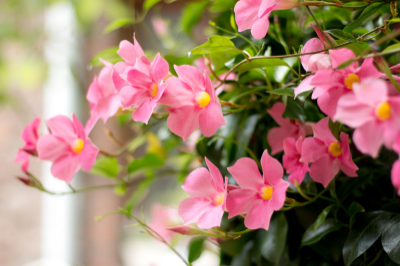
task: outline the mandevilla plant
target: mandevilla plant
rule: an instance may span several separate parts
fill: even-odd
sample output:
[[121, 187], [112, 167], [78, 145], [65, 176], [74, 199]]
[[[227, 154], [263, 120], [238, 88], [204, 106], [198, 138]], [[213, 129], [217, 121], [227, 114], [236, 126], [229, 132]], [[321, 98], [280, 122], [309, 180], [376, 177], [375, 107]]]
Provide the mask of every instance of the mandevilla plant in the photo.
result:
[[[121, 42], [116, 56], [100, 59], [105, 66], [89, 87], [87, 97], [91, 112], [85, 126], [75, 117], [56, 116], [45, 121], [49, 134], [38, 135], [40, 119], [36, 118], [22, 133], [24, 144], [14, 161], [22, 163], [25, 183], [46, 193], [57, 194], [46, 189], [29, 169], [29, 161], [32, 156], [52, 162], [51, 172], [54, 177], [69, 183], [80, 169], [112, 178], [119, 193], [125, 193], [130, 185], [150, 186], [154, 180], [162, 175], [161, 169], [171, 170], [189, 196], [180, 203], [178, 212], [184, 223], [171, 222], [175, 212], [157, 204], [151, 224], [134, 215], [137, 199], [141, 197], [140, 190], [134, 191], [130, 200], [117, 212], [137, 221], [150, 236], [166, 243], [188, 266], [200, 256], [206, 239], [220, 246], [220, 265], [400, 265], [400, 118], [400, 22], [398, 1], [357, 1], [345, 0], [307, 1], [285, 0], [205, 0], [186, 4], [180, 26], [190, 35], [194, 26], [206, 12], [211, 19], [210, 24], [218, 35], [211, 36], [207, 42], [193, 49], [187, 57], [172, 53], [148, 58], [134, 36], [133, 44], [125, 39]], [[112, 117], [118, 117], [122, 124], [140, 124], [141, 133], [115, 153], [99, 150], [88, 136], [99, 118], [105, 122]], [[177, 234], [196, 236], [190, 243], [188, 259], [175, 250], [169, 241]], [[150, 145], [144, 157], [132, 159], [132, 152], [147, 141]], [[165, 25], [155, 25], [156, 35], [166, 37]], [[160, 140], [156, 134], [167, 127], [172, 133]], [[143, 15], [159, 1], [145, 1]], [[84, 192], [92, 188], [71, 188], [71, 193]], [[207, 167], [192, 168], [199, 159]], [[112, 140], [121, 144], [111, 133]]]

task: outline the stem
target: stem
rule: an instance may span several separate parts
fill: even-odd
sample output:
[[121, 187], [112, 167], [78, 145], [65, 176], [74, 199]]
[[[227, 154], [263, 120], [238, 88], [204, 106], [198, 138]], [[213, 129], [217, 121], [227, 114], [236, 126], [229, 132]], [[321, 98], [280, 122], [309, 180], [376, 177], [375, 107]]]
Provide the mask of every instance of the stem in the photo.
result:
[[312, 198], [308, 197], [302, 190], [300, 186], [297, 181], [298, 180], [293, 181], [295, 182], [295, 186], [299, 193], [302, 197], [308, 200], [312, 200]]
[[314, 1], [305, 1], [301, 3], [298, 4], [301, 6], [318, 6], [316, 7], [325, 6], [332, 6], [336, 7], [343, 8], [343, 4], [333, 3], [326, 2]]

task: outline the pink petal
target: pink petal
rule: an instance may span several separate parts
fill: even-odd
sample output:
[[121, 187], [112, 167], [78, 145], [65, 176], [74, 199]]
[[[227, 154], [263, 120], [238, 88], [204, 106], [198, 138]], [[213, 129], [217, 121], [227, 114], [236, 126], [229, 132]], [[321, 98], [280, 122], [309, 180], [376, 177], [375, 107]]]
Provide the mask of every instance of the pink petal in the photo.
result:
[[327, 154], [327, 148], [325, 144], [321, 141], [315, 138], [307, 138], [303, 141], [302, 148], [302, 157], [300, 158], [300, 162], [304, 162], [306, 163], [310, 162], [314, 162], [326, 154]]
[[306, 173], [310, 170], [308, 164], [309, 163], [304, 163], [291, 173], [290, 174], [288, 177], [289, 180], [294, 186], [295, 182], [296, 180], [298, 184], [301, 184], [304, 179]]
[[192, 66], [188, 65], [177, 66], [175, 65], [174, 67], [178, 75], [180, 80], [188, 85], [195, 93], [200, 91], [204, 91], [205, 89], [205, 81], [203, 76], [201, 72], [196, 68]]
[[359, 103], [353, 93], [348, 93], [340, 98], [337, 105], [337, 109], [334, 118], [335, 121], [339, 121], [353, 128], [356, 128], [366, 123], [366, 122], [375, 120], [375, 119], [372, 113], [373, 111], [369, 106]]
[[375, 158], [377, 157], [381, 146], [383, 141], [382, 132], [381, 128], [375, 121], [371, 121], [364, 124], [356, 129], [353, 134], [353, 139], [354, 143], [359, 151], [365, 154], [367, 154]]
[[201, 216], [215, 207], [208, 199], [201, 197], [190, 197], [190, 198], [183, 199], [179, 205], [178, 211], [180, 216], [181, 216], [184, 221], [184, 225], [186, 225], [192, 223], [197, 222]]
[[269, 109], [267, 111], [272, 118], [276, 121], [278, 125], [282, 126], [286, 126], [290, 124], [289, 119], [283, 118], [282, 116], [284, 112], [286, 107], [285, 106], [282, 102], [277, 102]]
[[322, 141], [327, 145], [329, 145], [333, 142], [337, 142], [337, 140], [333, 135], [329, 127], [329, 117], [326, 117], [322, 119], [317, 123], [316, 123], [312, 126], [313, 128], [314, 134], [314, 138], [318, 139]]
[[334, 117], [337, 111], [337, 106], [339, 99], [345, 95], [348, 91], [349, 90], [345, 89], [338, 87], [339, 88], [332, 89], [323, 94], [318, 97], [317, 102], [319, 107], [323, 113], [330, 117]]
[[210, 96], [211, 100], [215, 100], [216, 98], [216, 91], [215, 91], [209, 76], [205, 73], [204, 74], [204, 79], [206, 83], [205, 90]]
[[261, 0], [241, 0], [236, 3], [236, 4], [234, 8], [235, 15], [235, 19], [238, 26], [238, 29], [240, 32], [252, 28], [253, 24], [257, 21], [258, 17], [258, 12], [261, 4]]
[[147, 90], [139, 89], [132, 87], [127, 86], [129, 87], [126, 87], [122, 88], [119, 97], [120, 101], [124, 109], [135, 106], [139, 106], [144, 102], [150, 99], [150, 98], [149, 94]]
[[339, 171], [339, 166], [336, 159], [331, 158], [328, 154], [323, 156], [312, 164], [310, 168], [310, 172], [309, 172], [312, 179], [316, 182], [320, 183], [325, 187], [327, 187], [331, 181]]
[[394, 164], [392, 165], [391, 176], [391, 180], [393, 185], [397, 190], [397, 194], [400, 195], [400, 160], [396, 160]]
[[86, 136], [84, 127], [75, 115], [76, 114], [72, 114], [72, 118], [75, 129], [75, 130], [77, 133], [78, 138], [83, 139], [81, 140], [86, 140], [87, 136]]
[[283, 175], [283, 168], [281, 164], [278, 160], [274, 158], [269, 155], [267, 150], [264, 150], [261, 160], [261, 164], [262, 166], [264, 183], [266, 183], [272, 186], [274, 186], [279, 183], [282, 179]]
[[[302, 53], [308, 53], [326, 49], [325, 48], [322, 42], [317, 38], [313, 38], [308, 41], [307, 41], [302, 50]], [[310, 58], [313, 55], [304, 55], [300, 57], [300, 60], [304, 69], [309, 72], [308, 65]], [[325, 52], [321, 52], [322, 55]]]
[[269, 28], [269, 20], [270, 12], [266, 14], [263, 17], [258, 19], [254, 24], [251, 29], [251, 33], [254, 38], [257, 39], [261, 39], [265, 37]]
[[229, 192], [226, 202], [226, 207], [229, 213], [229, 218], [233, 217], [240, 214], [244, 214], [248, 212], [256, 203], [261, 202], [261, 200], [257, 193], [253, 190], [249, 189], [236, 189], [234, 190]]
[[296, 138], [298, 134], [295, 134], [295, 131], [290, 129], [290, 128], [279, 127], [275, 127], [275, 128], [270, 129], [267, 135], [267, 139], [269, 144], [271, 148], [271, 154], [275, 154], [282, 151], [283, 149], [283, 143], [285, 139], [291, 137]]
[[148, 124], [148, 122], [150, 118], [157, 103], [157, 102], [151, 99], [145, 101], [133, 111], [132, 115], [132, 119], [135, 121], [144, 122], [142, 123]]
[[150, 88], [153, 83], [153, 82], [150, 77], [145, 74], [141, 72], [136, 69], [131, 69], [127, 74], [127, 80], [132, 86], [132, 87], [140, 89], [147, 90]]
[[46, 121], [49, 128], [52, 134], [60, 138], [69, 143], [70, 142], [74, 141], [78, 137], [73, 122], [67, 117], [62, 115], [58, 115]]
[[95, 164], [97, 155], [99, 151], [99, 149], [93, 145], [91, 141], [88, 138], [85, 142], [84, 147], [82, 151], [79, 155], [79, 163], [82, 168], [86, 171], [90, 171], [94, 165]]
[[373, 63], [373, 59], [371, 58], [366, 58], [360, 68], [356, 71], [356, 73], [359, 77], [361, 80], [371, 78], [379, 78], [381, 73], [376, 69]]
[[14, 160], [14, 163], [18, 163], [22, 162], [22, 166], [21, 167], [22, 171], [27, 172], [27, 171], [29, 167], [30, 157], [31, 155], [28, 153], [22, 150], [19, 150]]
[[213, 200], [215, 195], [218, 191], [216, 189], [209, 173], [207, 169], [203, 167], [196, 169], [189, 174], [182, 188], [192, 197], [203, 197], [209, 199], [209, 202]]
[[102, 99], [98, 102], [96, 107], [96, 111], [98, 115], [104, 122], [105, 123], [109, 117], [112, 117], [119, 109], [121, 105], [119, 94], [112, 94]]
[[38, 140], [39, 136], [38, 135], [38, 129], [41, 121], [39, 118], [35, 118], [33, 121], [26, 126], [21, 135], [22, 140], [26, 143], [25, 144], [23, 148], [25, 150], [32, 151], [32, 152], [36, 150], [36, 144]]
[[208, 106], [204, 108], [203, 109], [199, 116], [199, 123], [200, 129], [204, 136], [209, 137], [215, 134], [216, 131], [222, 126], [226, 124], [222, 113], [222, 109], [220, 104], [218, 100], [213, 101], [215, 102], [210, 102]]
[[286, 199], [286, 192], [289, 186], [290, 186], [289, 182], [285, 181], [282, 178], [276, 182], [273, 187], [273, 193], [271, 198], [269, 201], [269, 207], [274, 210], [278, 210], [282, 208]]
[[337, 44], [336, 42], [328, 33], [324, 32], [316, 26], [312, 24], [311, 25], [318, 36], [318, 37], [323, 43], [326, 48], [331, 48], [333, 44], [335, 47]]
[[307, 70], [310, 71], [330, 70], [332, 69], [332, 61], [330, 55], [326, 54], [313, 54], [315, 55], [311, 55], [309, 61], [308, 60]]
[[191, 88], [187, 84], [182, 82], [182, 81], [175, 77], [171, 77], [166, 80], [166, 82], [168, 89], [164, 93], [162, 97], [160, 98], [159, 103], [175, 108], [178, 108], [184, 106], [190, 105], [194, 105], [195, 94]]
[[79, 161], [78, 156], [74, 155], [70, 153], [71, 154], [65, 154], [58, 158], [54, 161], [51, 167], [51, 172], [53, 176], [68, 183], [69, 184], [74, 176], [79, 170]]
[[224, 191], [224, 185], [223, 178], [219, 170], [213, 163], [209, 161], [207, 157], [205, 157], [205, 160], [211, 175], [216, 191]]
[[[332, 67], [335, 69], [341, 64], [351, 59], [352, 59], [356, 58], [355, 54], [349, 49], [345, 48], [341, 48], [341, 49], [330, 50], [329, 52], [331, 56], [332, 60]], [[349, 66], [345, 68], [348, 69], [353, 69], [355, 70], [357, 66], [357, 64], [358, 63], [354, 62]]]
[[248, 213], [245, 218], [245, 226], [250, 229], [257, 229], [262, 228], [268, 231], [270, 222], [273, 213], [273, 209], [269, 206], [269, 202], [267, 201], [263, 201], [259, 203], [254, 205]]
[[181, 137], [185, 141], [199, 126], [199, 117], [201, 109], [194, 106], [185, 106], [178, 108], [169, 108], [165, 109], [170, 113], [167, 120], [167, 124], [170, 130], [175, 134]]
[[361, 103], [369, 106], [374, 107], [378, 104], [387, 101], [388, 95], [388, 89], [387, 85], [383, 80], [377, 79], [368, 79], [361, 81], [361, 83], [353, 83], [353, 91], [357, 101]]
[[64, 154], [72, 152], [70, 146], [63, 140], [53, 135], [49, 134], [48, 135], [44, 135], [39, 138], [37, 145], [38, 152], [38, 156], [40, 160], [48, 160], [53, 161]]
[[151, 66], [150, 70], [150, 74], [153, 80], [153, 82], [157, 84], [161, 82], [169, 72], [169, 66], [167, 61], [161, 57], [159, 53], [158, 53], [155, 58]]
[[245, 157], [239, 159], [233, 166], [226, 168], [241, 188], [257, 190], [264, 184], [263, 179], [260, 173], [256, 162], [249, 158]]
[[312, 90], [315, 86], [309, 84], [311, 83], [314, 76], [315, 75], [310, 75], [302, 81], [294, 91], [296, 97], [300, 94], [304, 92]]
[[219, 227], [221, 224], [222, 217], [224, 213], [224, 209], [220, 206], [213, 206], [215, 207], [210, 207], [208, 211], [203, 214], [199, 219], [197, 223], [197, 226], [202, 229], [206, 229], [215, 227]]

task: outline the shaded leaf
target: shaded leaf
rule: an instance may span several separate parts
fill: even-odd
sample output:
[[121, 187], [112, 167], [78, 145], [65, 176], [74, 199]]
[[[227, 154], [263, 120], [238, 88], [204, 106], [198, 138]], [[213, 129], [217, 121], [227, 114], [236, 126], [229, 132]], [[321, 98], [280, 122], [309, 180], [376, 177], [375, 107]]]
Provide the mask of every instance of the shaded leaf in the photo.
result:
[[352, 202], [352, 203], [349, 208], [350, 222], [350, 228], [352, 227], [355, 221], [355, 217], [356, 213], [363, 212], [365, 212], [365, 208], [364, 210], [363, 206], [356, 202]]
[[285, 110], [283, 114], [282, 113], [282, 117], [286, 118], [299, 120], [303, 122], [305, 122], [306, 118], [306, 115], [304, 110], [302, 106], [295, 100], [291, 98], [287, 98], [287, 102]]
[[278, 262], [282, 255], [285, 247], [286, 242], [286, 238], [288, 230], [288, 223], [285, 216], [283, 212], [276, 213], [272, 218], [269, 229], [266, 233], [262, 241], [261, 249], [261, 253], [264, 258], [269, 261], [273, 263]]
[[157, 168], [163, 165], [164, 164], [164, 160], [157, 155], [153, 153], [148, 153], [143, 157], [135, 160], [131, 162], [128, 166], [128, 173], [132, 173], [138, 170], [142, 170], [148, 168]]
[[304, 246], [311, 245], [318, 242], [319, 241], [325, 236], [330, 233], [338, 230], [342, 228], [343, 224], [339, 222], [340, 223], [336, 223], [333, 219], [326, 219], [315, 231], [314, 228], [314, 224], [313, 224], [308, 228], [304, 234], [301, 242], [301, 246]]
[[104, 156], [98, 159], [97, 159], [95, 164], [91, 170], [90, 173], [101, 176], [111, 178], [116, 178], [118, 175], [119, 170], [118, 169], [118, 163], [117, 159], [113, 157]]
[[351, 42], [355, 42], [357, 41], [356, 39], [351, 33], [345, 32], [341, 30], [337, 29], [334, 29], [330, 30], [324, 31], [338, 38]]
[[249, 254], [254, 245], [254, 241], [250, 241], [246, 243], [246, 244], [238, 255], [234, 257], [231, 264], [229, 265], [234, 266], [250, 266], [251, 264], [251, 258], [250, 254]]
[[210, 1], [199, 1], [195, 2], [192, 2], [188, 4], [184, 7], [180, 21], [180, 24], [185, 32], [189, 34], [190, 34], [193, 28], [198, 22], [203, 14], [203, 13]]
[[148, 10], [162, 0], [145, 0], [145, 2], [143, 4], [143, 8], [144, 10]]
[[347, 2], [349, 3], [344, 3], [344, 7], [349, 8], [360, 8], [364, 7], [368, 5], [368, 3], [364, 2]]
[[287, 87], [289, 88], [277, 89], [266, 91], [266, 93], [274, 94], [278, 95], [282, 95], [287, 96], [294, 97], [294, 88], [292, 87]]
[[330, 205], [325, 208], [324, 209], [318, 216], [314, 224], [314, 230], [315, 230], [322, 225], [324, 221], [325, 221], [327, 216], [331, 210], [334, 205]]
[[364, 21], [374, 14], [375, 14], [377, 10], [386, 4], [387, 3], [373, 3], [364, 9], [363, 13], [353, 22], [349, 24], [345, 27], [343, 31], [346, 32], [351, 32], [356, 28], [361, 25]]
[[393, 261], [400, 264], [400, 233], [399, 235], [400, 229], [400, 214], [390, 220], [383, 232], [382, 237], [382, 244], [383, 248], [390, 258]]
[[201, 255], [203, 251], [204, 245], [204, 241], [207, 239], [203, 237], [198, 237], [200, 238], [195, 238], [190, 241], [189, 246], [189, 250], [188, 259], [189, 263], [191, 263], [197, 260]]
[[113, 21], [105, 28], [104, 33], [104, 34], [108, 34], [109, 32], [113, 31], [122, 27], [133, 23], [134, 21], [132, 19], [126, 18], [121, 18], [123, 19], [118, 19]]

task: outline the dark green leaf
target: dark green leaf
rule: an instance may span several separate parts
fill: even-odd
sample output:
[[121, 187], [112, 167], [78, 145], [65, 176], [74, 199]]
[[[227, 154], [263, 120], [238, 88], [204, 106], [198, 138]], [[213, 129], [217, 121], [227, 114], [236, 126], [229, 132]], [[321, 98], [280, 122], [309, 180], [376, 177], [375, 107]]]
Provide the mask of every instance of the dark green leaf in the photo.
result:
[[162, 0], [145, 0], [145, 2], [143, 4], [143, 8], [144, 10], [148, 10], [156, 4]]
[[274, 263], [278, 262], [281, 257], [285, 247], [287, 233], [288, 231], [288, 224], [285, 216], [283, 212], [276, 213], [272, 218], [269, 229], [266, 233], [262, 241], [261, 249], [261, 253], [264, 258], [270, 262]]
[[265, 92], [273, 94], [278, 95], [282, 95], [287, 96], [294, 97], [294, 88], [290, 87], [286, 88], [280, 89], [269, 90], [271, 91], [267, 91]]
[[185, 32], [189, 34], [190, 34], [193, 28], [198, 22], [203, 14], [203, 13], [210, 1], [206, 0], [208, 1], [202, 1], [192, 2], [188, 4], [184, 7], [180, 21], [180, 24]]
[[326, 219], [315, 231], [314, 228], [314, 224], [313, 224], [308, 228], [304, 234], [301, 242], [301, 246], [304, 246], [311, 245], [318, 242], [319, 241], [325, 236], [330, 233], [338, 230], [342, 228], [343, 224], [339, 222], [339, 223], [335, 222], [334, 219]]
[[350, 227], [351, 229], [354, 224], [355, 221], [355, 217], [356, 213], [363, 212], [365, 212], [365, 208], [364, 210], [363, 206], [356, 202], [352, 202], [352, 203], [349, 208], [350, 222]]
[[341, 30], [337, 29], [334, 29], [330, 30], [324, 31], [338, 38], [351, 42], [355, 42], [357, 41], [356, 39], [351, 33], [345, 32]]
[[101, 176], [111, 178], [116, 178], [118, 175], [118, 162], [116, 158], [112, 157], [105, 156], [98, 159], [97, 159], [95, 164], [90, 172], [90, 173]]
[[246, 243], [246, 244], [238, 255], [234, 257], [230, 266], [250, 266], [251, 264], [251, 259], [250, 254], [249, 254], [254, 245], [254, 241], [250, 241]]
[[191, 51], [191, 54], [209, 54], [219, 52], [233, 51], [237, 51], [239, 53], [233, 42], [231, 41], [229, 37], [219, 36], [211, 36], [206, 43], [203, 44], [195, 48]]
[[297, 99], [303, 102], [306, 101], [307, 97], [313, 92], [313, 89], [306, 91], [301, 93], [297, 95], [296, 99]]
[[121, 18], [123, 19], [119, 19], [115, 20], [112, 22], [105, 28], [104, 33], [104, 34], [108, 34], [109, 32], [113, 31], [122, 27], [133, 23], [133, 20], [128, 18]]
[[387, 3], [373, 3], [364, 9], [363, 13], [353, 22], [349, 24], [344, 28], [344, 32], [351, 32], [356, 28], [361, 25], [364, 21], [374, 14], [376, 13], [376, 11], [384, 5]]
[[382, 235], [382, 244], [383, 248], [390, 258], [393, 261], [400, 264], [400, 215], [397, 215], [389, 221]]
[[207, 239], [203, 237], [198, 237], [200, 238], [195, 238], [191, 240], [189, 244], [189, 248], [188, 261], [191, 263], [197, 260], [201, 255], [203, 251], [204, 245], [204, 241]]
[[376, 211], [374, 212], [370, 212], [359, 216], [353, 227], [350, 231], [343, 248], [343, 257], [345, 265], [347, 266], [351, 265], [354, 260], [359, 256], [365, 252], [369, 247], [371, 247], [380, 236], [388, 223], [390, 217], [390, 213], [385, 212], [381, 211]]
[[368, 3], [364, 2], [347, 2], [349, 3], [344, 3], [344, 7], [349, 8], [360, 8], [364, 7], [368, 5]]
[[295, 100], [289, 97], [288, 99], [287, 97], [287, 102], [285, 110], [282, 116], [282, 117], [286, 118], [299, 120], [303, 122], [305, 122], [306, 118], [306, 115], [304, 110], [302, 106]]
[[331, 210], [333, 206], [336, 206], [334, 205], [330, 205], [326, 207], [318, 216], [314, 224], [314, 230], [315, 230], [320, 226], [321, 226], [326, 219], [327, 216]]
[[250, 70], [250, 69], [267, 67], [271, 67], [284, 66], [288, 67], [288, 64], [284, 61], [282, 59], [276, 58], [263, 58], [265, 59], [260, 59], [249, 61], [251, 62], [246, 62], [241, 65], [237, 68], [238, 74], [240, 75]]
[[[258, 121], [260, 117], [260, 115], [259, 114], [256, 114], [249, 116], [242, 120], [243, 130], [242, 130], [238, 133], [237, 140], [240, 143], [244, 146], [248, 146], [248, 144], [250, 140]], [[238, 149], [237, 153], [237, 157], [244, 157], [246, 154], [246, 150], [239, 146]]]
[[162, 166], [164, 162], [164, 160], [157, 155], [153, 153], [148, 153], [143, 157], [135, 160], [130, 163], [128, 167], [128, 173], [132, 173], [138, 170], [141, 170], [151, 168], [157, 168]]

